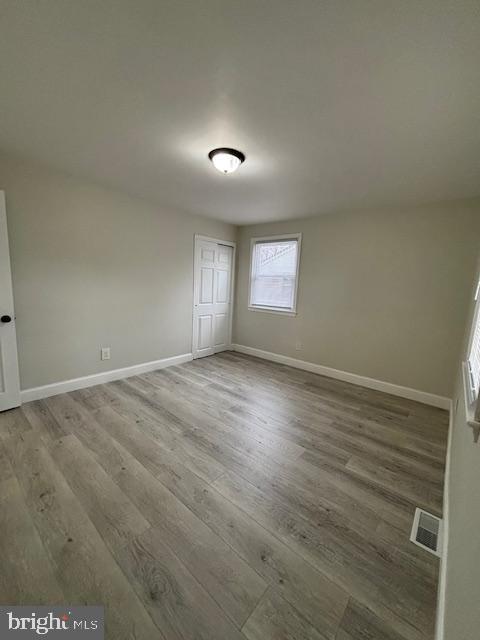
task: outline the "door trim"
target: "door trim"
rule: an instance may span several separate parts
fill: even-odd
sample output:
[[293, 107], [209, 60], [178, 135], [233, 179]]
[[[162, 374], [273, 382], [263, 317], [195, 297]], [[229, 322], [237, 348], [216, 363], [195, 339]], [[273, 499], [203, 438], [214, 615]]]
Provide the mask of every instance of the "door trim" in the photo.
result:
[[230, 306], [229, 332], [228, 339], [228, 344], [227, 348], [231, 350], [232, 344], [233, 317], [235, 293], [234, 288], [235, 283], [236, 261], [236, 241], [229, 241], [200, 234], [194, 234], [193, 253], [193, 276], [192, 299], [192, 331], [191, 340], [193, 359], [195, 359], [194, 343], [194, 327], [195, 319], [194, 315], [195, 305], [195, 289], [197, 281], [196, 266], [196, 257], [198, 241], [204, 241], [211, 242], [231, 247], [233, 248], [230, 288], [230, 298], [229, 302]]

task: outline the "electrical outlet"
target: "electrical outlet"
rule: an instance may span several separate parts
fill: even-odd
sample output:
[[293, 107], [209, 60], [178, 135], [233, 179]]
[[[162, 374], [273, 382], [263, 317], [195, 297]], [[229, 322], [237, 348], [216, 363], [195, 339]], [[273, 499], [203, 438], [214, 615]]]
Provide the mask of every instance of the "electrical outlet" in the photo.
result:
[[102, 347], [101, 350], [101, 360], [109, 360], [110, 358], [110, 348], [108, 347]]
[[303, 349], [303, 344], [302, 342], [297, 340], [295, 345], [295, 349], [298, 351], [304, 350]]

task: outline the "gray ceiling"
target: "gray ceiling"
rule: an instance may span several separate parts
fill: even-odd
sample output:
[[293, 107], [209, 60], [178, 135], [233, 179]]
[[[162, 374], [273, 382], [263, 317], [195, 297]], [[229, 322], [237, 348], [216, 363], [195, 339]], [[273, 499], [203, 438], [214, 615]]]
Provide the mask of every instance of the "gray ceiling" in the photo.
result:
[[[296, 217], [348, 209], [410, 204], [480, 195], [480, 3], [476, 0], [188, 0], [0, 0], [0, 147], [155, 202], [175, 210], [203, 214], [240, 224]], [[232, 146], [244, 151], [248, 158], [237, 173], [227, 176], [217, 173], [206, 157], [209, 150], [218, 146]]]

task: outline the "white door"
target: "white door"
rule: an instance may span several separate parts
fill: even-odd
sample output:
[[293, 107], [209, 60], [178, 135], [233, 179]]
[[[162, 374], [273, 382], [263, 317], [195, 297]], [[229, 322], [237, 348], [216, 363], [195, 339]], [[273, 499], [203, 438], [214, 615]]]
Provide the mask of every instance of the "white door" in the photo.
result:
[[15, 323], [8, 239], [4, 191], [0, 191], [0, 412], [20, 405], [20, 394]]
[[231, 343], [231, 332], [233, 257], [233, 247], [212, 241], [196, 238], [195, 244], [194, 273], [193, 345], [193, 357], [197, 358], [211, 355], [215, 353], [229, 348]]

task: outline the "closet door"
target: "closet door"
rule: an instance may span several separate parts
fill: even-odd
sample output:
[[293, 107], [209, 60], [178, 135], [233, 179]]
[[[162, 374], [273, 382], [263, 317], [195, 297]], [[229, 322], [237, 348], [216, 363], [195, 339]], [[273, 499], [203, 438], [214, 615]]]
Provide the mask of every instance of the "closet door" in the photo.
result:
[[230, 333], [232, 306], [231, 301], [232, 274], [233, 264], [233, 247], [215, 242], [197, 238], [195, 244], [195, 255], [193, 327], [193, 357], [197, 358], [211, 355], [230, 347]]

